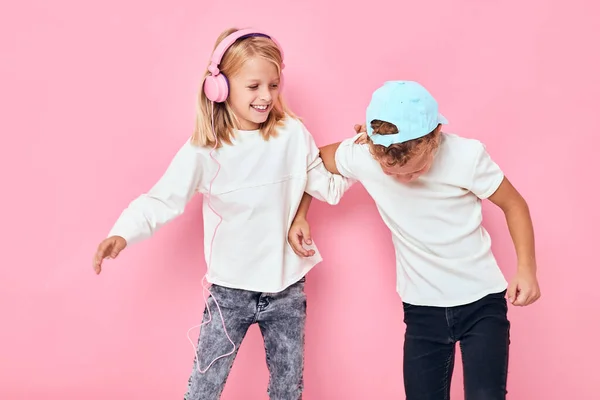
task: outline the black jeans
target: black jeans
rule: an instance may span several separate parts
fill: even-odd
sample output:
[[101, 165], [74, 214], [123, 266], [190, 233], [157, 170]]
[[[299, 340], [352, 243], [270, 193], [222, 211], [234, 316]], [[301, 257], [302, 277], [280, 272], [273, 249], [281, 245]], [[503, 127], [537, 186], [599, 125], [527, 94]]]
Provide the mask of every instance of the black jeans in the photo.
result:
[[463, 366], [465, 400], [505, 400], [507, 393], [506, 389], [510, 334], [510, 324], [507, 318], [507, 303], [504, 292], [491, 294], [473, 303], [454, 307], [439, 307], [417, 306], [404, 303], [404, 321], [407, 326], [404, 347], [404, 383], [407, 400], [446, 400], [450, 398], [450, 386], [454, 363], [456, 342], [460, 344]]

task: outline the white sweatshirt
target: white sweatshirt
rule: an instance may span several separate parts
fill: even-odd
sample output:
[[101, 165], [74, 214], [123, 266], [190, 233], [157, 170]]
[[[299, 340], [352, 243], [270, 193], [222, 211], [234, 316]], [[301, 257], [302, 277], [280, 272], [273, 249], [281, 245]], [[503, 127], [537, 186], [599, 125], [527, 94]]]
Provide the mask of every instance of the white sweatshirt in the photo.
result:
[[193, 146], [189, 140], [182, 146], [159, 181], [146, 193], [133, 200], [118, 219], [109, 234], [123, 237], [129, 245], [150, 237], [159, 228], [184, 212], [186, 205], [196, 193], [208, 194], [210, 182], [213, 181], [210, 197], [211, 206], [222, 218], [211, 247], [214, 232], [220, 219], [209, 207], [206, 195], [203, 203], [205, 257], [208, 267], [207, 280], [211, 283], [233, 288], [272, 293], [281, 291], [300, 279], [322, 259], [314, 244], [315, 255], [308, 258], [297, 257], [286, 239], [304, 191], [317, 199], [335, 205], [355, 181], [328, 172], [324, 166], [313, 138], [300, 120], [288, 117], [284, 126], [278, 129], [278, 135], [265, 141], [258, 131], [236, 131], [233, 145], [225, 145], [212, 153], [221, 166], [217, 176], [217, 164], [210, 156], [212, 148]]

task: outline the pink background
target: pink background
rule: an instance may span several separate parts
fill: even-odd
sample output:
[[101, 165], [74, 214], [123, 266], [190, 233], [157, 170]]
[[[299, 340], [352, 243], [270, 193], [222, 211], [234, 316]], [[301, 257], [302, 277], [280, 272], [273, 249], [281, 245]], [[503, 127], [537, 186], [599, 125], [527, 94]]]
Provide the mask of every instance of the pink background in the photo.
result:
[[[386, 79], [418, 79], [433, 92], [451, 123], [449, 131], [481, 139], [528, 201], [535, 221], [542, 300], [525, 309], [509, 307], [513, 326], [509, 386], [509, 399], [595, 399], [598, 395], [597, 371], [599, 326], [598, 213], [597, 198], [599, 137], [596, 119], [599, 90], [596, 17], [600, 9], [595, 1], [368, 1], [353, 7], [346, 1], [305, 0], [301, 1], [116, 1], [34, 0], [4, 5], [0, 19], [0, 85], [2, 148], [2, 264], [0, 272], [0, 399], [180, 399], [184, 394], [193, 354], [185, 332], [202, 317], [200, 281], [204, 273], [200, 199], [194, 199], [185, 215], [165, 227], [154, 238], [126, 250], [117, 261], [108, 262], [102, 276], [94, 276], [90, 263], [96, 247], [128, 201], [153, 185], [193, 128], [195, 95], [217, 34], [230, 25], [262, 27], [275, 35], [286, 49], [286, 94], [293, 109], [302, 117], [320, 145], [349, 136], [354, 123], [362, 121], [371, 92]], [[361, 186], [352, 189], [336, 208], [315, 201], [310, 214], [314, 236], [326, 260], [309, 275], [305, 399], [402, 399], [402, 304], [395, 292], [393, 252], [389, 235]], [[261, 337], [255, 325], [243, 345], [224, 393], [223, 399], [266, 399], [267, 374]], [[513, 277], [516, 257], [500, 210], [485, 205], [486, 225], [494, 237], [494, 250], [507, 277]], [[452, 398], [461, 399], [461, 371], [457, 365]]]

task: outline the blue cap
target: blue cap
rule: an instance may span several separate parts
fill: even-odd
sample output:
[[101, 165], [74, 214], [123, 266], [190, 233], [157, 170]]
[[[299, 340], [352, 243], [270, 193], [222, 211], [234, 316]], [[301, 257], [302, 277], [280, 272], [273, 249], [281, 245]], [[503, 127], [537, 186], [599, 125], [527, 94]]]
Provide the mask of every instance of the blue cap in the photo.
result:
[[[401, 143], [422, 137], [430, 133], [440, 124], [448, 124], [448, 120], [438, 112], [438, 105], [436, 100], [422, 85], [412, 81], [387, 81], [373, 93], [371, 101], [366, 112], [366, 121], [367, 133], [374, 144], [382, 145], [387, 147], [393, 144]], [[374, 134], [371, 125], [372, 120], [379, 120], [395, 124], [400, 133], [386, 135]]]

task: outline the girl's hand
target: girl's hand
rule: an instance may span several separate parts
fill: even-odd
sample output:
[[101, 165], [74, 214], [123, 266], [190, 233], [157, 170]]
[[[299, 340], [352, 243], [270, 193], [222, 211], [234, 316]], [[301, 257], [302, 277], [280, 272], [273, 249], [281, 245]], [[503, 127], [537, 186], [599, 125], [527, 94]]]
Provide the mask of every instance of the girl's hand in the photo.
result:
[[94, 257], [93, 262], [93, 266], [97, 275], [101, 272], [101, 267], [103, 259], [108, 258], [116, 258], [119, 254], [127, 245], [127, 243], [125, 239], [119, 236], [111, 236], [101, 242]]
[[288, 234], [288, 240], [294, 251], [298, 256], [303, 257], [309, 257], [314, 255], [315, 251], [311, 249], [306, 250], [303, 246], [303, 242], [308, 245], [312, 244], [310, 233], [310, 228], [306, 218], [299, 217], [294, 219], [294, 220]]
[[358, 133], [365, 133], [367, 132], [366, 128], [366, 124], [355, 124], [354, 127], [355, 132]]
[[367, 139], [366, 128], [366, 124], [356, 124], [354, 127], [355, 132], [358, 134], [358, 133], [362, 133], [362, 135], [355, 140], [356, 145], [357, 144], [365, 144], [369, 141]]

